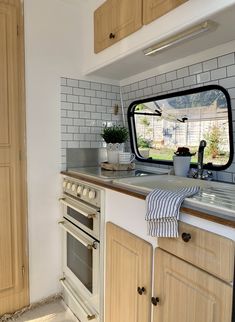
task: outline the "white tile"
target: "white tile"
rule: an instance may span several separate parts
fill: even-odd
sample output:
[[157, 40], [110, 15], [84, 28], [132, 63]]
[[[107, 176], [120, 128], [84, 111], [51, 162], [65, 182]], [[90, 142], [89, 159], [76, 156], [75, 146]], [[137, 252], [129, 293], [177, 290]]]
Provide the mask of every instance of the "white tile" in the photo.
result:
[[96, 109], [95, 105], [91, 105], [87, 104], [85, 106], [85, 112], [95, 112], [96, 110]]
[[72, 110], [72, 105], [73, 107], [72, 103], [66, 102], [61, 102], [61, 108], [64, 109], [68, 109]]
[[77, 126], [68, 126], [67, 128], [67, 132], [70, 133], [78, 133], [79, 131], [79, 127]]
[[155, 95], [156, 94], [157, 95], [161, 93], [162, 91], [162, 86], [160, 83], [159, 85], [153, 86], [152, 90], [153, 88], [153, 94]]
[[212, 70], [211, 73], [211, 80], [221, 79], [226, 77], [226, 69], [225, 67], [223, 68], [219, 68], [215, 70]]
[[160, 75], [159, 74], [156, 78], [156, 84], [160, 84], [166, 82], [166, 75], [164, 74]]
[[218, 64], [217, 63], [217, 58], [213, 59], [203, 62], [203, 71], [209, 71], [215, 69], [216, 69]]
[[78, 141], [69, 141], [68, 144], [68, 148], [79, 148], [80, 146], [80, 142]]
[[229, 54], [222, 56], [218, 58], [218, 66], [221, 67], [230, 65], [234, 64], [235, 60], [234, 62], [234, 53], [230, 53], [232, 54]]
[[67, 114], [68, 117], [71, 118], [78, 118], [79, 116], [79, 112], [77, 111], [68, 111]]
[[111, 92], [112, 88], [111, 85], [107, 84], [103, 84], [101, 85], [102, 91], [108, 92]]
[[162, 90], [164, 91], [168, 91], [172, 89], [172, 83], [170, 82], [166, 82], [168, 83], [163, 83], [162, 86]]
[[139, 85], [139, 89], [142, 89], [147, 87], [147, 81], [145, 80], [143, 80], [138, 83]]
[[227, 69], [227, 75], [228, 77], [233, 76], [235, 76], [235, 65], [230, 65], [232, 66], [228, 66]]
[[78, 133], [80, 134], [74, 134], [73, 138], [74, 136], [74, 140], [81, 141], [85, 140], [85, 134], [84, 134]]
[[118, 86], [112, 85], [111, 87], [111, 91], [115, 93], [120, 93], [120, 87]]
[[80, 96], [79, 99], [79, 103], [86, 104], [90, 104], [91, 100], [91, 98], [86, 96]]
[[85, 90], [82, 88], [73, 88], [73, 94], [75, 95], [79, 95], [84, 96], [85, 94]]
[[189, 76], [184, 78], [184, 85], [186, 86], [190, 86], [196, 84], [196, 76], [195, 75], [193, 76]]
[[152, 87], [148, 87], [144, 89], [144, 94], [145, 96], [149, 96], [153, 94], [153, 92]]
[[183, 67], [185, 68], [182, 68], [178, 70], [177, 71], [177, 77], [180, 78], [187, 77], [189, 75], [189, 71], [188, 67]]
[[82, 111], [84, 111], [85, 107], [85, 105], [84, 104], [74, 103], [73, 104], [73, 110]]
[[101, 98], [106, 98], [107, 97], [107, 93], [104, 91], [96, 91], [96, 97]]
[[200, 63], [192, 65], [189, 67], [189, 71], [190, 75], [192, 75], [197, 74], [202, 72], [202, 64]]
[[197, 78], [197, 83], [203, 83], [207, 82], [211, 80], [210, 76], [210, 72], [203, 72], [205, 73], [201, 73], [196, 76]]
[[131, 91], [135, 91], [139, 89], [138, 82], [134, 83], [130, 85], [131, 89]]
[[232, 88], [234, 88], [235, 84], [235, 77], [228, 77], [230, 78], [222, 79], [219, 81], [219, 84], [227, 89]]
[[65, 86], [61, 86], [61, 93], [64, 94], [72, 94], [72, 87]]
[[61, 77], [60, 81], [61, 79], [61, 83], [59, 83], [63, 86], [66, 86], [67, 84], [67, 78]]
[[91, 83], [87, 81], [79, 80], [79, 87], [82, 88], [86, 89], [90, 89]]
[[61, 121], [61, 125], [72, 125], [73, 123], [73, 119], [71, 118], [63, 118], [62, 116]]
[[93, 90], [85, 89], [85, 96], [94, 97], [95, 97], [96, 94], [95, 90]]
[[116, 100], [117, 98], [117, 97], [116, 93], [111, 93], [107, 92], [107, 99]]
[[97, 120], [103, 118], [101, 116], [103, 115], [100, 113], [91, 113], [91, 119]]
[[80, 141], [80, 147], [83, 148], [90, 148], [91, 146], [90, 142], [84, 141]]
[[73, 122], [74, 125], [83, 126], [85, 125], [85, 120], [83, 119], [74, 119]]
[[150, 77], [152, 78], [148, 78], [147, 81], [147, 86], [154, 86], [156, 83], [156, 77]]
[[172, 80], [172, 85], [173, 89], [177, 89], [183, 87], [183, 79], [178, 79], [173, 81]]
[[102, 100], [101, 104], [105, 106], [111, 106], [111, 100], [107, 99], [102, 99]]
[[94, 90], [101, 90], [101, 84], [99, 83], [91, 82], [91, 89]]
[[78, 103], [78, 96], [74, 95], [67, 95], [67, 102]]
[[90, 133], [90, 127], [80, 127], [80, 133], [85, 133], [83, 134]]
[[176, 79], [177, 78], [176, 71], [172, 71], [167, 73], [166, 74], [166, 81], [168, 82]]
[[81, 111], [80, 114], [80, 118], [86, 119], [90, 119], [91, 115], [91, 113], [89, 112], [85, 112]]
[[66, 141], [73, 140], [73, 134], [69, 133], [69, 134], [64, 133], [61, 135], [62, 141]]
[[78, 87], [78, 80], [72, 79], [67, 79], [67, 85], [73, 87]]

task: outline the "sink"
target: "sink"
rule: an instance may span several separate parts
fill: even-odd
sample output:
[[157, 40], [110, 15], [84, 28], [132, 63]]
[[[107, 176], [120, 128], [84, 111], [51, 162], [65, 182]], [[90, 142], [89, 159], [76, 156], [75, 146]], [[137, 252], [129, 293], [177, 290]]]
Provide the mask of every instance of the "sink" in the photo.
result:
[[138, 191], [145, 192], [150, 192], [156, 188], [174, 191], [181, 189], [179, 188], [196, 186], [200, 187], [199, 193], [190, 198], [186, 198], [184, 202], [184, 207], [194, 207], [194, 208], [218, 214], [224, 217], [229, 216], [231, 220], [231, 215], [235, 220], [235, 185], [233, 184], [224, 183], [212, 181], [207, 181], [195, 179], [181, 177], [170, 175], [153, 175], [148, 177], [144, 177], [126, 178], [114, 180], [113, 183], [125, 187], [133, 189]]

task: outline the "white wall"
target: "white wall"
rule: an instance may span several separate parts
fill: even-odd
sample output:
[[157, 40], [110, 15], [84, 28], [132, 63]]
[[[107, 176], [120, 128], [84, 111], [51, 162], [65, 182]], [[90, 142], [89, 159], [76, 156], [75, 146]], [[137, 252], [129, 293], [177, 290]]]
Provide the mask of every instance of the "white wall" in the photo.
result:
[[57, 221], [60, 215], [57, 199], [60, 193], [60, 77], [64, 75], [77, 78], [80, 74], [82, 54], [83, 49], [80, 40], [81, 32], [79, 17], [81, 13], [79, 6], [74, 4], [78, 1], [44, 0], [24, 0], [25, 20], [26, 99], [28, 178], [28, 211], [29, 245], [30, 291], [30, 301], [35, 302], [54, 293], [59, 290], [60, 262], [60, 245], [59, 230], [57, 226]]

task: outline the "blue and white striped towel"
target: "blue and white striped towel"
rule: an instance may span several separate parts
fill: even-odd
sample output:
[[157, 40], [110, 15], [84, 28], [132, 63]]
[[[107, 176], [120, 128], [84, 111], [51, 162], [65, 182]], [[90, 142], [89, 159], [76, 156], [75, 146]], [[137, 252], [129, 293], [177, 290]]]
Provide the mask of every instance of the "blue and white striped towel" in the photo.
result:
[[183, 188], [179, 190], [175, 191], [170, 191], [166, 190], [156, 189], [149, 193], [146, 198], [147, 206], [147, 210], [145, 219], [147, 223], [148, 234], [151, 236], [162, 237], [178, 237], [178, 228], [179, 212], [181, 205], [186, 197], [190, 197], [198, 192], [200, 188], [195, 186], [193, 187]]

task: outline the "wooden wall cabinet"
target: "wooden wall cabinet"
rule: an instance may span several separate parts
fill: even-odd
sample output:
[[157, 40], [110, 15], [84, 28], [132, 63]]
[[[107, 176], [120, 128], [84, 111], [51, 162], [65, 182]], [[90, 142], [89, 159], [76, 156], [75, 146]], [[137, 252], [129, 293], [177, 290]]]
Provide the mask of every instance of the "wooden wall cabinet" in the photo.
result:
[[136, 31], [142, 27], [142, 0], [107, 0], [95, 11], [94, 16], [94, 48], [95, 54], [117, 42], [127, 36]]
[[162, 16], [168, 12], [174, 9], [189, 0], [143, 0], [143, 24], [148, 24], [154, 20]]
[[113, 224], [107, 223], [106, 246], [106, 281], [105, 322], [150, 322], [151, 297], [152, 254], [152, 247], [149, 243]]

